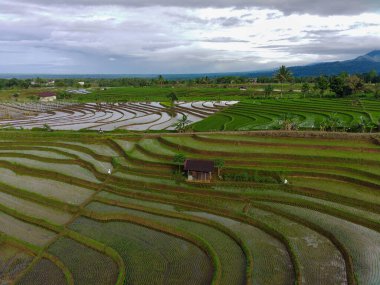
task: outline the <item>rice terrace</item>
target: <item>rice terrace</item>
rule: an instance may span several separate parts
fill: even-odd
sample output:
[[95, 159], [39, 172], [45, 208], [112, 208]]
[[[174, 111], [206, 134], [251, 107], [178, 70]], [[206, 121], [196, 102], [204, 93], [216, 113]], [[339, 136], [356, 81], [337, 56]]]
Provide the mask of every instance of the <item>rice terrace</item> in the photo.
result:
[[[380, 136], [376, 134], [362, 134], [270, 131], [264, 132], [169, 134], [88, 133], [77, 134], [72, 132], [20, 131], [4, 130], [1, 135], [0, 159], [1, 243], [1, 282], [23, 284], [287, 284], [379, 284], [380, 236], [380, 198], [378, 194], [380, 183]], [[223, 164], [209, 183], [192, 183], [174, 170], [181, 166], [184, 159], [216, 161], [223, 159]]]
[[226, 0], [221, 1], [113, 0], [104, 1], [86, 0], [0, 0], [0, 285], [380, 285], [380, 0], [315, 1], [297, 0], [290, 1]]

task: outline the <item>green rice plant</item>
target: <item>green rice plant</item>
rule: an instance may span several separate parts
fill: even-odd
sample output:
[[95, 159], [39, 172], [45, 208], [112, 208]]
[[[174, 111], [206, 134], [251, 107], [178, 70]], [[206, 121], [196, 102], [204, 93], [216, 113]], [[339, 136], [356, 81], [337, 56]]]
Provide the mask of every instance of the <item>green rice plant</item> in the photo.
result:
[[37, 285], [52, 284], [63, 285], [68, 284], [64, 274], [58, 266], [47, 258], [43, 258], [35, 265], [34, 265], [32, 269], [25, 274], [18, 280], [17, 284], [24, 285]]
[[[303, 218], [304, 219], [318, 224], [338, 237], [341, 243], [347, 248], [352, 259], [353, 266], [355, 271], [355, 276], [359, 284], [375, 284], [379, 283], [379, 273], [376, 267], [379, 260], [379, 251], [377, 246], [380, 237], [379, 233], [362, 226], [357, 225], [342, 219], [338, 218], [315, 211], [292, 206], [288, 206], [271, 204], [271, 206], [287, 211], [291, 211], [293, 214]], [[373, 264], [369, 268], [367, 264]]]
[[[118, 209], [126, 213], [154, 221], [170, 225], [196, 234], [206, 240], [211, 244], [212, 244], [221, 260], [222, 272], [222, 284], [238, 284], [240, 280], [244, 280], [243, 272], [240, 270], [244, 268], [244, 259], [242, 250], [239, 247], [231, 238], [220, 232], [208, 226], [193, 222], [180, 219], [159, 216], [134, 210], [124, 209]], [[104, 212], [107, 208], [112, 211], [118, 210], [117, 208], [113, 209], [114, 208], [104, 205], [99, 205]], [[95, 205], [94, 205], [89, 209], [94, 210]]]
[[[325, 284], [334, 284], [347, 282], [344, 258], [332, 242], [318, 232], [314, 231], [309, 228], [282, 217], [255, 207], [250, 207], [248, 214], [273, 227], [289, 238], [292, 250], [299, 260], [302, 265], [300, 273], [304, 282], [309, 283], [322, 282]], [[323, 269], [324, 275], [320, 274]]]
[[123, 258], [126, 265], [126, 284], [151, 284], [157, 282], [164, 284], [186, 284], [191, 277], [195, 284], [199, 283], [210, 282], [211, 278], [210, 265], [205, 254], [194, 246], [189, 243], [166, 234], [137, 225], [124, 222], [111, 222], [103, 223], [84, 218], [80, 218], [74, 222], [70, 227], [74, 230], [87, 235], [113, 247]]
[[68, 238], [61, 238], [48, 248], [48, 252], [52, 254], [61, 260], [65, 264], [72, 274], [75, 284], [115, 284], [118, 276], [118, 269], [114, 261], [108, 256]]

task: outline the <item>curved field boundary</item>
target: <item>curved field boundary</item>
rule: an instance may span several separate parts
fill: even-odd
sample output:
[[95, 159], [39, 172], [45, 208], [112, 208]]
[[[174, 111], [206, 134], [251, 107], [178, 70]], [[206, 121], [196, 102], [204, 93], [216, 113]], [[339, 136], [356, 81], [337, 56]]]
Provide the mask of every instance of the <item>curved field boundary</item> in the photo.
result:
[[230, 140], [221, 138], [213, 139], [215, 138], [205, 137], [199, 134], [195, 134], [191, 136], [195, 140], [207, 143], [216, 143], [225, 145], [244, 146], [253, 146], [276, 147], [291, 147], [311, 149], [335, 150], [352, 151], [360, 151], [369, 152], [380, 153], [380, 148], [349, 147], [347, 146], [330, 146], [326, 145], [308, 144], [281, 143], [261, 142], [250, 141], [236, 140]]
[[[1, 120], [0, 125], [6, 128], [13, 127], [34, 128], [32, 127], [42, 128], [45, 123], [54, 129], [80, 130], [104, 128], [104, 130], [125, 129], [147, 130], [160, 121], [163, 115], [168, 112], [168, 108], [156, 102], [151, 103], [133, 103], [99, 104], [81, 104], [58, 106], [50, 110], [36, 110], [28, 116], [25, 116], [21, 119], [17, 119]], [[219, 111], [220, 109], [228, 107], [226, 104], [215, 107], [215, 102], [208, 102], [213, 106], [204, 106], [204, 102], [199, 102], [202, 104], [192, 104], [185, 106], [180, 104], [174, 106], [173, 111], [178, 113], [190, 115], [194, 121], [198, 121], [211, 115]], [[148, 116], [158, 115], [158, 118], [152, 118], [148, 123], [146, 120]], [[33, 109], [33, 105], [25, 108], [28, 109]], [[166, 124], [161, 128], [169, 128]], [[30, 115], [38, 113], [35, 117]]]
[[22, 271], [19, 275], [12, 283], [17, 284], [20, 279], [31, 270], [34, 265], [42, 258], [46, 258], [53, 262], [62, 272], [64, 274], [67, 284], [68, 285], [74, 285], [74, 281], [71, 273], [67, 267], [56, 257], [46, 252], [42, 249], [22, 241], [20, 241], [15, 238], [6, 235], [0, 232], [0, 239], [5, 241], [5, 242], [14, 246], [22, 250], [30, 253], [35, 256], [34, 260], [28, 265], [26, 269]]
[[[47, 141], [41, 141], [37, 142], [33, 141], [25, 140], [22, 142], [3, 142], [1, 143], [2, 147], [9, 147], [12, 149], [19, 147], [35, 147], [40, 148], [38, 149], [45, 148], [50, 150], [54, 150], [53, 149], [48, 147], [57, 147], [75, 150], [89, 155], [93, 157], [94, 159], [105, 162], [111, 162], [112, 158], [108, 156], [98, 154], [90, 149], [79, 145], [64, 143], [51, 142]], [[57, 152], [65, 153], [62, 150], [57, 150]], [[71, 154], [72, 158], [75, 155]]]
[[203, 251], [205, 252], [205, 254], [211, 258], [214, 269], [214, 273], [212, 283], [216, 285], [220, 283], [221, 275], [221, 267], [219, 258], [212, 246], [200, 237], [190, 233], [174, 228], [169, 227], [157, 222], [153, 222], [140, 217], [134, 216], [127, 214], [99, 214], [91, 211], [84, 211], [82, 214], [86, 217], [92, 219], [104, 222], [115, 221], [127, 222], [146, 227], [147, 228], [155, 230], [178, 237], [195, 245]]
[[206, 219], [194, 216], [174, 212], [153, 208], [149, 208], [139, 205], [127, 203], [120, 202], [99, 197], [95, 197], [93, 201], [97, 201], [106, 204], [123, 208], [130, 209], [161, 216], [180, 219], [200, 223], [212, 227], [222, 232], [234, 240], [239, 246], [244, 254], [246, 261], [246, 285], [251, 284], [252, 280], [253, 260], [252, 254], [243, 240], [240, 239], [238, 235], [237, 235], [226, 227], [216, 222]]
[[[319, 172], [328, 170], [328, 169], [336, 171], [337, 170], [351, 174], [355, 175], [359, 174], [363, 177], [378, 181], [380, 181], [380, 175], [352, 168], [345, 167], [339, 166], [322, 165], [308, 164], [293, 163], [275, 162], [269, 162], [257, 161], [227, 160], [228, 165], [240, 165], [251, 166], [255, 167], [255, 171], [261, 170], [257, 167], [262, 167], [267, 165], [275, 168], [279, 166], [284, 167], [284, 166], [297, 169], [288, 171], [281, 170], [282, 174], [288, 173], [291, 175], [299, 175], [299, 173], [303, 172], [307, 174], [307, 171], [299, 171], [299, 168], [303, 169], [304, 168], [314, 170], [313, 175], [314, 175], [315, 170], [319, 170]], [[161, 160], [170, 161], [170, 156], [163, 154], [159, 154], [145, 148], [139, 144], [136, 144], [136, 149], [149, 156], [158, 158]], [[373, 183], [360, 179], [356, 179], [348, 182], [363, 184], [361, 183], [370, 183], [365, 186], [371, 187], [377, 184]], [[238, 170], [247, 171], [247, 169], [234, 167], [232, 170], [232, 168], [224, 167], [224, 171], [236, 171]], [[335, 174], [335, 179], [342, 179], [346, 181], [344, 177], [346, 177], [345, 175], [339, 176]], [[266, 172], [278, 173], [278, 170], [269, 171], [267, 170], [263, 170]], [[198, 153], [192, 152], [193, 156]], [[349, 178], [352, 179], [356, 178]]]
[[[157, 140], [164, 145], [170, 148], [184, 151], [191, 153], [195, 153], [204, 155], [209, 156], [219, 157], [234, 158], [273, 158], [274, 154], [258, 153], [250, 153], [219, 151], [214, 151], [204, 150], [192, 147], [182, 145], [172, 142], [162, 137], [157, 138]], [[373, 165], [380, 166], [380, 162], [375, 160], [360, 159], [346, 158], [336, 157], [322, 156], [308, 155], [290, 154], [286, 154], [276, 153], [276, 158], [279, 159], [297, 160], [302, 159], [300, 160], [308, 159], [309, 161], [316, 160], [322, 160], [328, 162], [339, 162], [346, 163], [348, 162], [361, 163], [369, 165]]]
[[51, 171], [37, 169], [35, 168], [31, 168], [16, 164], [11, 163], [6, 161], [0, 161], [0, 167], [5, 168], [11, 170], [16, 173], [22, 175], [32, 176], [46, 179], [55, 180], [66, 183], [90, 189], [91, 190], [97, 190], [100, 184], [99, 184], [78, 178], [66, 175]]
[[30, 192], [26, 190], [19, 188], [13, 187], [3, 183], [0, 183], [0, 192], [2, 192], [27, 200], [44, 205], [50, 207], [59, 209], [74, 214], [78, 212], [78, 206], [73, 205], [65, 203], [61, 201], [50, 198], [36, 193]]
[[337, 237], [330, 232], [315, 223], [312, 223], [301, 218], [297, 216], [274, 208], [267, 205], [264, 205], [260, 203], [254, 202], [250, 202], [253, 206], [263, 210], [271, 212], [275, 214], [286, 218], [290, 220], [298, 223], [304, 225], [304, 226], [313, 230], [330, 240], [334, 246], [338, 249], [342, 256], [345, 262], [346, 274], [347, 280], [349, 285], [353, 285], [358, 284], [354, 272], [354, 268], [352, 258], [349, 253], [346, 247], [341, 243]]
[[[108, 255], [117, 265], [119, 269], [119, 273], [116, 285], [123, 285], [124, 283], [126, 271], [124, 262], [118, 253], [111, 248], [106, 246], [105, 245], [77, 233], [69, 230], [64, 226], [55, 225], [51, 223], [44, 220], [24, 215], [14, 210], [8, 209], [4, 206], [0, 206], [1, 210], [6, 213], [22, 221], [39, 226], [57, 233], [58, 235], [57, 237], [61, 236], [65, 236], [74, 240], [84, 245], [96, 250], [101, 253]], [[43, 250], [47, 250], [48, 244]]]
[[320, 212], [339, 218], [343, 219], [362, 226], [371, 229], [380, 233], [380, 221], [378, 222], [364, 218], [358, 216], [347, 212], [343, 210], [337, 209], [331, 206], [326, 205], [314, 202], [307, 201], [300, 199], [296, 197], [277, 197], [267, 195], [269, 196], [255, 196], [255, 199], [250, 201], [266, 202], [270, 202], [287, 205], [300, 207]]
[[248, 224], [261, 230], [276, 239], [282, 244], [284, 245], [292, 263], [293, 274], [296, 280], [295, 283], [300, 285], [302, 277], [301, 277], [299, 268], [300, 266], [299, 262], [296, 256], [288, 239], [283, 235], [279, 232], [267, 225], [258, 220], [241, 213], [237, 213], [221, 208], [217, 209], [216, 207], [211, 208], [207, 205], [202, 205], [198, 203], [187, 201], [180, 199], [170, 199], [166, 197], [162, 198], [145, 193], [128, 193], [124, 191], [114, 191], [114, 189], [106, 189], [107, 191], [115, 194], [132, 198], [137, 199], [147, 200], [155, 202], [180, 206], [193, 210], [197, 210], [220, 216], [226, 217], [237, 221]]

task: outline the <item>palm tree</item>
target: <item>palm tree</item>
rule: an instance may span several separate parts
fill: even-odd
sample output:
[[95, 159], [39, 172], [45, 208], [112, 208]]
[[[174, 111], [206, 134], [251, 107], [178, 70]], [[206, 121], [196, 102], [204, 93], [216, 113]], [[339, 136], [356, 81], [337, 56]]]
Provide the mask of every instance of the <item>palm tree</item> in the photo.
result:
[[157, 81], [158, 79], [158, 84], [159, 82], [161, 89], [164, 82], [165, 79], [164, 78], [162, 75], [159, 75]]
[[307, 94], [308, 94], [310, 90], [310, 86], [309, 83], [305, 82], [306, 83], [303, 83], [301, 90], [301, 91], [304, 96], [305, 99], [306, 95]]
[[222, 168], [223, 168], [225, 163], [224, 159], [218, 158], [219, 159], [215, 159], [214, 162], [215, 167], [217, 167], [218, 175], [218, 177], [220, 177], [220, 173]]
[[178, 173], [180, 173], [181, 167], [185, 161], [186, 160], [186, 156], [184, 154], [180, 153], [176, 154], [173, 158], [173, 160], [174, 164], [178, 165]]
[[292, 79], [292, 75], [291, 71], [287, 68], [285, 67], [287, 66], [282, 65], [279, 69], [275, 76], [275, 79], [281, 83], [281, 98], [283, 94], [283, 83], [286, 82], [290, 81]]
[[176, 131], [180, 132], [184, 132], [186, 129], [187, 125], [191, 123], [192, 121], [187, 119], [189, 118], [185, 115], [182, 115], [182, 118], [177, 121], [173, 126], [174, 126]]

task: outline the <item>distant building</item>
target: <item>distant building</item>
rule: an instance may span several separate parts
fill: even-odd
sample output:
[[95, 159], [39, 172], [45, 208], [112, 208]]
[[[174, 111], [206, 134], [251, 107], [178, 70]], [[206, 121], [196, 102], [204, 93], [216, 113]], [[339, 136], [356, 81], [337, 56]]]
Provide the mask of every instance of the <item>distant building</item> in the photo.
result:
[[78, 85], [83, 86], [85, 85], [85, 82], [78, 82]]
[[247, 91], [247, 87], [243, 86], [242, 86], [238, 89], [241, 91]]
[[207, 183], [211, 182], [212, 177], [212, 173], [214, 170], [214, 161], [204, 160], [187, 159], [184, 164], [184, 169], [187, 173], [188, 178], [187, 181], [192, 182], [198, 182]]
[[41, 102], [51, 102], [56, 100], [57, 98], [55, 93], [51, 92], [44, 92], [39, 94], [38, 93], [39, 99]]

